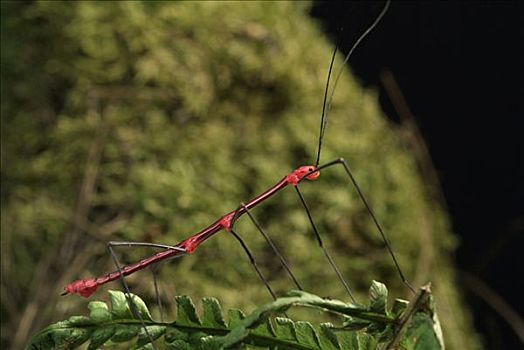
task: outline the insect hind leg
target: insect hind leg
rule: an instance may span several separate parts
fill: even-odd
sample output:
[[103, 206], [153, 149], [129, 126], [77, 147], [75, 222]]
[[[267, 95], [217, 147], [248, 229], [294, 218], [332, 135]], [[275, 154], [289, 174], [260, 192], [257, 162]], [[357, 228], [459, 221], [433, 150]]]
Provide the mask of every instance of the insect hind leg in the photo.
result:
[[[107, 248], [111, 256], [116, 268], [119, 273], [120, 280], [124, 288], [126, 299], [132, 313], [140, 322], [144, 332], [150, 341], [150, 343], [154, 350], [158, 350], [154, 344], [154, 339], [148, 330], [143, 317], [133, 299], [129, 286], [125, 280], [122, 267], [114, 250], [114, 248], [124, 246], [126, 247], [141, 246], [165, 249], [181, 250], [182, 248], [167, 245], [144, 242], [113, 241], [112, 241], [107, 243]], [[155, 290], [157, 301], [159, 304], [161, 321], [163, 321], [163, 313], [159, 294], [158, 293], [158, 287], [156, 277], [156, 265], [152, 271], [154, 280]]]
[[158, 266], [159, 265], [155, 264], [151, 266], [150, 271], [151, 271], [154, 285], [156, 299], [158, 307], [159, 307], [160, 319], [161, 322], [164, 322], [164, 317], [162, 301], [159, 291], [157, 276], [158, 278]]

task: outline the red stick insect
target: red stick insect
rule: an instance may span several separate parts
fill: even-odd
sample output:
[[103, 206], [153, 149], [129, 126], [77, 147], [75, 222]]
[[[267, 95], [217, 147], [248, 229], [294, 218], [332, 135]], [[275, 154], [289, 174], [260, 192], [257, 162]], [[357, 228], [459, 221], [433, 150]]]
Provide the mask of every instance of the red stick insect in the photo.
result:
[[[318, 179], [321, 170], [337, 165], [342, 166], [370, 215], [390, 254], [400, 277], [410, 290], [414, 292], [413, 288], [406, 279], [388, 240], [372, 209], [353, 175], [347, 162], [342, 158], [320, 165], [320, 158], [324, 133], [327, 126], [327, 118], [334, 92], [343, 68], [358, 45], [375, 27], [385, 14], [389, 6], [389, 0], [376, 19], [356, 41], [346, 56], [341, 68], [336, 76], [334, 86], [328, 99], [329, 86], [336, 50], [333, 54], [330, 66], [325, 90], [318, 145], [317, 157], [314, 165], [301, 166], [286, 175], [274, 185], [259, 195], [244, 203], [240, 204], [238, 208], [220, 217], [204, 229], [173, 246], [140, 242], [108, 242], [108, 248], [117, 268], [116, 270], [101, 277], [78, 280], [65, 286], [63, 295], [76, 294], [85, 297], [91, 296], [99, 286], [117, 280], [121, 280], [127, 295], [131, 294], [123, 277], [163, 261], [192, 253], [205, 241], [222, 230], [230, 232], [239, 242], [248, 256], [257, 273], [272, 296], [276, 298], [275, 294], [257, 266], [255, 260], [246, 245], [234, 229], [235, 222], [246, 213], [267, 241], [298, 288], [303, 289], [291, 271], [285, 260], [250, 212], [251, 209], [264, 202], [277, 193], [289, 186], [293, 186], [305, 210], [317, 241], [328, 261], [350, 297], [355, 302], [351, 289], [343, 277], [335, 262], [324, 245], [318, 229], [313, 219], [307, 203], [299, 188], [300, 183], [305, 180], [312, 181]], [[130, 265], [120, 266], [113, 249], [117, 246], [144, 246], [164, 249], [159, 252]], [[146, 333], [148, 328], [142, 323]], [[130, 305], [133, 305], [130, 297]]]

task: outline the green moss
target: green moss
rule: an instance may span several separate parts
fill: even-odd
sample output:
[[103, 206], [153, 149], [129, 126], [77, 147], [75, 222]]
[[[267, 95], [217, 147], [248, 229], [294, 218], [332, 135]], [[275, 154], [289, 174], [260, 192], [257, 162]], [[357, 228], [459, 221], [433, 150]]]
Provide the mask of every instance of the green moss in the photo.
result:
[[[7, 264], [2, 263], [2, 313], [13, 326], [7, 334], [15, 332], [20, 316], [9, 309], [22, 310], [34, 299], [34, 288], [39, 288], [41, 312], [31, 321], [39, 326], [69, 307], [81, 307], [79, 298], [55, 299], [63, 285], [75, 277], [100, 275], [112, 268], [103, 242], [117, 239], [175, 243], [198, 231], [219, 217], [270, 186], [295, 167], [314, 162], [324, 85], [332, 47], [322, 36], [318, 26], [307, 17], [307, 5], [286, 3], [55, 3], [40, 3], [30, 5], [2, 4], [7, 34], [2, 40], [2, 85], [9, 88], [2, 91], [2, 248]], [[418, 285], [431, 280], [449, 349], [472, 348], [478, 346], [456, 288], [450, 254], [454, 242], [446, 215], [429, 201], [413, 157], [378, 109], [376, 93], [365, 90], [346, 72], [335, 95], [322, 156], [324, 162], [339, 157], [346, 158], [389, 235], [407, 276]], [[341, 169], [326, 169], [317, 182], [302, 185], [318, 225], [343, 273], [361, 298], [372, 279], [384, 280], [396, 295], [407, 292], [398, 279], [391, 260], [369, 218]], [[223, 231], [193, 254], [161, 269], [161, 285], [167, 303], [174, 294], [217, 297], [227, 307], [252, 308], [270, 299], [234, 238]], [[253, 211], [287, 257], [304, 286], [316, 294], [347, 298], [322, 256], [295, 193], [290, 188]], [[292, 285], [247, 218], [242, 218], [237, 227], [278, 292], [290, 289]], [[150, 275], [143, 273], [129, 279], [133, 290], [144, 297], [154, 295]], [[13, 299], [14, 306], [4, 305]]]

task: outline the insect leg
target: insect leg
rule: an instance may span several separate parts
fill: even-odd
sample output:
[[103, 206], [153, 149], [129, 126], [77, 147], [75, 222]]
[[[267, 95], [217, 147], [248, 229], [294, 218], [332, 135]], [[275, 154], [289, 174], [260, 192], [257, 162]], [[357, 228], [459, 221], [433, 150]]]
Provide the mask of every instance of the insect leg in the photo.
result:
[[[142, 317], [131, 297], [130, 289], [123, 276], [121, 265], [113, 248], [116, 247], [129, 247], [140, 246], [152, 248], [158, 248], [166, 250], [186, 251], [183, 248], [162, 244], [146, 242], [118, 241], [111, 241], [106, 244], [111, 255], [116, 267], [120, 274], [120, 279], [125, 291], [128, 303], [133, 313], [139, 320], [154, 349], [156, 349], [153, 343], [153, 339], [146, 327]], [[156, 297], [160, 312], [161, 321], [163, 322], [163, 310], [157, 282], [157, 265], [154, 265], [151, 270], [152, 271]]]
[[260, 270], [253, 255], [251, 253], [247, 246], [240, 236], [234, 231], [233, 227], [241, 213], [239, 212], [242, 208], [243, 204], [241, 204], [234, 213], [232, 218], [230, 222], [231, 226], [227, 229], [238, 241], [241, 245], [244, 251], [248, 257], [252, 265], [256, 271], [260, 279], [264, 284], [274, 300], [276, 300], [276, 295], [272, 289], [269, 283]]
[[300, 199], [307, 214], [309, 220], [311, 224], [318, 243], [329, 263], [337, 275], [347, 292], [353, 302], [356, 303], [356, 301], [353, 295], [349, 286], [345, 280], [333, 259], [327, 250], [324, 246], [323, 242], [315, 223], [314, 222], [309, 208], [302, 194], [299, 189], [299, 185], [296, 185], [295, 188], [298, 195]]
[[253, 223], [264, 238], [273, 251], [277, 256], [288, 274], [293, 281], [296, 286], [299, 290], [303, 290], [303, 288], [294, 275], [289, 265], [274, 243], [264, 230], [259, 223], [252, 214], [250, 210], [241, 202], [240, 207], [244, 208], [244, 209]]
[[247, 247], [247, 246], [240, 236], [231, 228], [229, 231], [238, 240], [256, 271], [259, 277], [266, 287], [269, 292], [273, 298], [274, 299], [276, 300], [276, 296], [269, 283], [262, 273], [258, 267], [255, 259]]
[[[142, 316], [136, 305], [133, 300], [129, 287], [125, 281], [121, 266], [115, 253], [113, 249], [114, 246], [124, 245], [129, 246], [133, 245], [133, 242], [108, 242], [107, 247], [110, 253], [114, 263], [120, 275], [120, 279], [125, 291], [126, 298], [129, 306], [131, 310], [134, 315], [140, 322], [143, 329], [150, 341], [150, 343], [154, 350], [158, 350], [154, 344], [154, 340], [149, 332]], [[135, 244], [138, 245], [145, 245], [143, 244]]]
[[158, 271], [158, 266], [159, 265], [156, 264], [152, 265], [150, 270], [152, 274], [155, 292], [158, 308], [159, 306], [160, 317], [160, 321], [164, 323], [163, 314], [163, 308], [162, 301], [160, 295], [157, 281]]
[[352, 173], [348, 164], [345, 159], [341, 158], [330, 162], [318, 167], [317, 170], [335, 165], [340, 164], [344, 167], [346, 173], [349, 177], [360, 198], [373, 221], [383, 240], [391, 257], [393, 260], [397, 271], [403, 283], [416, 295], [416, 291], [404, 275], [394, 252], [391, 244], [378, 220], [371, 207], [368, 201], [361, 190], [355, 178]]

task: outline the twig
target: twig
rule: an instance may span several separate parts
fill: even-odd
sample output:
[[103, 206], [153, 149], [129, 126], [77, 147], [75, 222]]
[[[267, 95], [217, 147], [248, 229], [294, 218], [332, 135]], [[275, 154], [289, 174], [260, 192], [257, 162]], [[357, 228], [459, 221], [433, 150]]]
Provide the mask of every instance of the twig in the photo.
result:
[[[391, 71], [385, 69], [380, 76], [381, 82], [401, 122], [402, 134], [405, 142], [413, 152], [420, 175], [430, 183], [426, 187], [429, 204], [435, 199], [442, 209], [446, 211], [446, 203], [442, 191], [440, 181], [434, 166], [426, 144], [417, 125], [416, 120], [404, 96]], [[434, 255], [433, 232], [426, 216], [419, 219], [422, 221], [419, 231], [421, 235], [419, 242], [420, 251], [416, 274], [414, 279], [416, 284], [426, 283], [427, 280], [422, 281], [423, 277], [425, 280], [432, 268], [432, 262]], [[428, 211], [433, 211], [431, 207]]]
[[466, 288], [471, 292], [475, 294], [493, 309], [500, 317], [504, 319], [513, 330], [523, 344], [524, 342], [524, 320], [503, 298], [480, 279], [469, 273], [464, 271], [460, 271], [463, 282]]
[[426, 303], [431, 291], [430, 290], [430, 284], [420, 287], [420, 291], [412, 300], [403, 314], [400, 320], [399, 325], [394, 337], [384, 350], [390, 349], [398, 345], [398, 344], [406, 330], [413, 315]]
[[438, 202], [443, 210], [447, 211], [447, 204], [443, 194], [441, 183], [437, 172], [433, 164], [429, 150], [420, 130], [417, 125], [416, 120], [404, 96], [391, 71], [387, 70], [381, 73], [380, 77], [382, 84], [400, 119], [403, 128], [406, 132], [407, 140], [413, 150], [417, 162], [423, 177], [429, 182], [428, 188], [430, 197]]
[[45, 317], [45, 312], [36, 312], [33, 310], [43, 310], [54, 287], [54, 285], [47, 282], [56, 278], [49, 278], [55, 266], [61, 266], [60, 261], [70, 261], [76, 245], [79, 239], [78, 235], [80, 228], [80, 223], [88, 214], [95, 189], [97, 174], [105, 137], [107, 133], [107, 129], [101, 119], [98, 109], [97, 103], [89, 104], [89, 109], [86, 118], [94, 120], [98, 125], [98, 130], [96, 138], [91, 144], [86, 162], [83, 178], [75, 209], [71, 221], [71, 228], [64, 234], [63, 243], [59, 253], [53, 250], [40, 260], [29, 290], [37, 290], [40, 292], [34, 294], [33, 298], [28, 301], [20, 317], [12, 343], [13, 348], [22, 348], [31, 330], [37, 328]]

